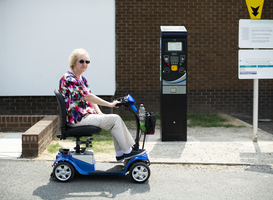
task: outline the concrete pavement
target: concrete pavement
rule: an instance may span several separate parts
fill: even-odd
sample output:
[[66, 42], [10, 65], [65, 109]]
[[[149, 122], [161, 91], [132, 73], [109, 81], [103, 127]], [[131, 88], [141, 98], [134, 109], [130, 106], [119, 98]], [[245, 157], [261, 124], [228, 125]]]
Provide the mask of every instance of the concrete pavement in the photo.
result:
[[150, 160], [154, 163], [167, 163], [200, 164], [220, 164], [243, 165], [273, 165], [273, 135], [261, 130], [258, 131], [259, 138], [257, 143], [252, 142], [252, 127], [245, 127], [243, 128], [188, 128], [188, 142], [169, 142], [151, 141], [151, 137], [150, 135], [145, 147], [148, 151]]
[[16, 133], [18, 132], [13, 133], [11, 132], [4, 136], [5, 137], [0, 138], [0, 159], [6, 158], [15, 159], [13, 158], [18, 158], [21, 156], [22, 150], [22, 134], [24, 133]]
[[[201, 128], [197, 127], [191, 128], [188, 127], [188, 142], [161, 142], [160, 135], [160, 130], [157, 128], [155, 134], [147, 136], [145, 146], [148, 152], [149, 158], [152, 163], [156, 163], [203, 164], [214, 164], [237, 165], [273, 165], [273, 135], [260, 129], [258, 131], [258, 142], [252, 142], [253, 131], [252, 127], [226, 128], [221, 127], [219, 128]], [[21, 137], [22, 133], [9, 133], [9, 134], [0, 139], [0, 159], [18, 159], [21, 155]], [[101, 155], [95, 152], [95, 159], [100, 162], [106, 161], [107, 162], [115, 162], [115, 155]], [[135, 130], [130, 128], [130, 131], [134, 136]], [[52, 156], [52, 160], [56, 157]]]

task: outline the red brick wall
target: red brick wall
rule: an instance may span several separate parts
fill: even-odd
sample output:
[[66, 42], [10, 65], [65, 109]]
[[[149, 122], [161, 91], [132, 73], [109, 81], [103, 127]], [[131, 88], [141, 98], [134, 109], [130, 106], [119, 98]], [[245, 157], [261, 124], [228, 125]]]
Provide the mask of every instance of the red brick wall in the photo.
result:
[[0, 116], [0, 132], [24, 132], [36, 123], [45, 117], [46, 116], [40, 115], [4, 115]]
[[53, 116], [44, 116], [44, 118], [39, 121], [34, 125], [24, 132], [22, 136], [22, 155], [23, 157], [32, 156], [37, 156], [43, 152], [50, 143], [57, 135], [60, 131], [59, 117], [55, 115], [51, 115]]
[[[173, 0], [152, 0], [148, 1], [134, 0], [116, 0], [116, 17], [117, 51], [117, 90], [124, 90], [159, 90], [159, 50], [160, 26], [165, 25], [171, 25], [176, 26], [181, 25], [185, 26], [188, 32], [188, 70], [189, 80], [188, 89], [252, 89], [252, 80], [238, 80], [238, 27], [239, 19], [250, 19], [245, 1], [232, 0], [228, 1], [224, 0], [185, 0], [181, 1]], [[262, 19], [273, 19], [273, 1], [265, 0]], [[260, 80], [261, 87], [273, 88], [273, 82], [268, 80], [264, 81]]]
[[7, 116], [2, 115], [0, 118], [0, 132], [24, 132], [22, 136], [22, 157], [31, 156], [36, 156], [43, 152], [50, 143], [56, 136], [56, 135], [60, 133], [60, 124], [58, 115], [43, 115], [45, 116], [39, 115], [5, 115]]
[[[238, 80], [238, 27], [239, 19], [250, 19], [245, 1], [232, 0], [228, 1], [224, 0], [185, 0], [181, 1], [173, 0], [151, 0], [147, 1], [137, 0], [116, 0], [116, 27], [117, 49], [117, 94], [120, 95], [128, 91], [140, 98], [140, 102], [144, 102], [149, 109], [155, 111], [159, 111], [159, 92], [160, 88], [159, 77], [159, 50], [160, 26], [164, 25], [185, 26], [188, 32], [188, 74], [187, 78], [188, 90], [188, 112], [242, 112], [248, 114], [252, 113], [252, 96], [253, 80]], [[261, 88], [260, 97], [265, 101], [260, 101], [260, 111], [267, 110], [272, 107], [273, 99], [273, 80], [259, 80], [260, 90]], [[265, 0], [262, 16], [262, 19], [273, 19], [273, 1]]]
[[[58, 106], [57, 101], [55, 96], [20, 96], [22, 97], [14, 96], [3, 96], [1, 97], [0, 98], [0, 115], [53, 115], [58, 114]], [[54, 95], [53, 91], [52, 90], [52, 95]]]

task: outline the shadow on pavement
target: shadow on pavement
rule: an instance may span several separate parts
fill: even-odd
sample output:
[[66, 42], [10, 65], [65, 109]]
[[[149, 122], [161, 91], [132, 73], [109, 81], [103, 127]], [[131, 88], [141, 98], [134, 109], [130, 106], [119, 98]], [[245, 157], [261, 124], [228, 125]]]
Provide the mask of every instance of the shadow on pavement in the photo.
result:
[[96, 176], [89, 175], [83, 176], [85, 175], [76, 174], [74, 178], [69, 182], [63, 183], [51, 178], [50, 179], [47, 185], [42, 186], [36, 189], [33, 193], [34, 196], [38, 196], [42, 199], [67, 199], [82, 198], [86, 197], [90, 198], [94, 197], [107, 198], [116, 198], [118, 195], [129, 192], [132, 196], [133, 195], [141, 193], [141, 194], [150, 192], [149, 180], [143, 184], [139, 184], [133, 183], [128, 175], [124, 176], [111, 176], [107, 175], [107, 176], [96, 175]]

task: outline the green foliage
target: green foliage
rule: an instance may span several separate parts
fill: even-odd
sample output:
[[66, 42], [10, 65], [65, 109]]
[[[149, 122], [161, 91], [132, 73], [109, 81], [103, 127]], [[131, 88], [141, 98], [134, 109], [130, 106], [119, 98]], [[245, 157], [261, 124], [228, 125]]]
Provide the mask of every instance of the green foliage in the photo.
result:
[[234, 127], [234, 125], [230, 124], [226, 124], [226, 123], [228, 120], [221, 117], [217, 114], [189, 114], [187, 117], [188, 121], [189, 119], [188, 127]]
[[124, 120], [122, 121], [134, 121], [135, 119], [136, 118], [132, 115], [128, 116], [122, 116], [120, 117]]
[[111, 135], [110, 131], [107, 131], [102, 129], [100, 134], [98, 135], [93, 135], [94, 140], [101, 141], [106, 141], [104, 142], [111, 141], [112, 141], [112, 133]]
[[48, 147], [48, 151], [51, 153], [55, 153], [59, 151], [59, 148], [64, 148], [58, 143], [54, 144], [50, 144]]

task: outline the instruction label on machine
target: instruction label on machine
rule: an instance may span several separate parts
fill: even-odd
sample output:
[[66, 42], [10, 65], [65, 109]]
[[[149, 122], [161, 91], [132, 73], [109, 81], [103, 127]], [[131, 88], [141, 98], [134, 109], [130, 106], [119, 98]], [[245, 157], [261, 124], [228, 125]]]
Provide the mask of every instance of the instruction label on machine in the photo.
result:
[[273, 48], [273, 20], [256, 20], [242, 19], [240, 20], [239, 21], [239, 47], [242, 48]]
[[273, 79], [273, 50], [239, 50], [238, 61], [238, 75], [239, 79]]

